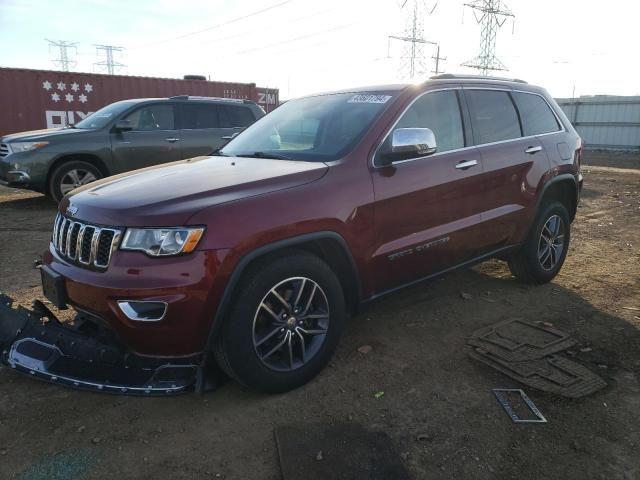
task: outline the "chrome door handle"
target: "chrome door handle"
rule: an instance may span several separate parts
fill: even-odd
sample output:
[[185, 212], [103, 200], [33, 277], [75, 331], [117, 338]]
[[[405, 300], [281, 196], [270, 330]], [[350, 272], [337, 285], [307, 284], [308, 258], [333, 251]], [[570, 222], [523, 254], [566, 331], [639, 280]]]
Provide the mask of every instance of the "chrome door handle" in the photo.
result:
[[478, 165], [478, 164], [477, 160], [469, 160], [467, 161], [462, 161], [456, 164], [455, 168], [465, 170], [474, 166]]
[[169, 138], [164, 139], [168, 142], [172, 143], [176, 142], [180, 140], [179, 138], [171, 137]]
[[543, 147], [539, 146], [529, 146], [525, 151], [525, 153], [530, 154], [534, 154], [541, 151]]

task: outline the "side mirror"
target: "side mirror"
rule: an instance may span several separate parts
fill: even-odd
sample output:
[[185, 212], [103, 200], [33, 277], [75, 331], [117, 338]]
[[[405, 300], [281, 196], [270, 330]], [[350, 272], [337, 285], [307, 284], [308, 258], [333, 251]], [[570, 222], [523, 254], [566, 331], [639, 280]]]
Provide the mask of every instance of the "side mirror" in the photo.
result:
[[125, 119], [120, 119], [118, 120], [117, 120], [114, 126], [114, 130], [121, 132], [125, 131], [129, 131], [133, 129], [133, 128], [130, 121]]
[[431, 155], [437, 151], [437, 146], [435, 136], [432, 130], [428, 128], [400, 128], [393, 131], [390, 151], [384, 152], [381, 156], [380, 160], [382, 165], [389, 165], [395, 162], [407, 159], [421, 157]]

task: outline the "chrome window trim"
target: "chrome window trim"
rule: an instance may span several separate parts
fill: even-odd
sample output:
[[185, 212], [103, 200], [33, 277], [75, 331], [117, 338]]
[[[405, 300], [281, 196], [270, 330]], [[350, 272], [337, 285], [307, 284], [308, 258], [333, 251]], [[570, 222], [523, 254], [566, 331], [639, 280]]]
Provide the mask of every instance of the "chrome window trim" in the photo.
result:
[[393, 165], [401, 164], [434, 157], [441, 155], [460, 152], [474, 149], [517, 141], [525, 139], [534, 138], [555, 134], [562, 133], [567, 131], [564, 125], [560, 120], [554, 108], [552, 107], [544, 96], [536, 92], [531, 92], [518, 89], [511, 89], [495, 87], [459, 86], [457, 87], [447, 87], [425, 91], [415, 98], [401, 113], [391, 127], [387, 130], [374, 151], [371, 160], [371, 166], [375, 169], [386, 168], [386, 166], [380, 166], [375, 164], [375, 158], [382, 145], [389, 135], [396, 127], [400, 120], [413, 105], [417, 101], [423, 96], [433, 92], [452, 90], [491, 90], [496, 91], [526, 93], [539, 96], [545, 101], [553, 113], [560, 127], [560, 130], [537, 135], [522, 136], [516, 138], [481, 144], [466, 146], [462, 148], [449, 150], [442, 152], [437, 152], [426, 156], [416, 157], [394, 162]]

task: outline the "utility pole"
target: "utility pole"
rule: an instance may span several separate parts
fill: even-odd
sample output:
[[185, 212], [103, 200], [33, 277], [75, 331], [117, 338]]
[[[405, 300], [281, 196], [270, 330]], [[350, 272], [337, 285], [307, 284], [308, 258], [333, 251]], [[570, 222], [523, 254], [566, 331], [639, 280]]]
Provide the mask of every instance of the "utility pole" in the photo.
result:
[[436, 55], [432, 57], [435, 61], [435, 68], [436, 69], [431, 72], [437, 75], [441, 73], [443, 73], [443, 71], [439, 70], [440, 60], [445, 61], [448, 59], [445, 57], [441, 57], [440, 54], [440, 45], [438, 45]]
[[[426, 40], [423, 36], [424, 32], [423, 15], [426, 8], [422, 0], [406, 0], [400, 8], [404, 8], [409, 1], [411, 1], [411, 12], [404, 35], [392, 35], [388, 37], [388, 56], [390, 56], [390, 48], [391, 40], [398, 40], [405, 43], [405, 53], [403, 58], [408, 60], [408, 69], [409, 77], [413, 78], [424, 71], [424, 55], [423, 48], [424, 44], [437, 45], [436, 42]], [[432, 8], [425, 14], [430, 15], [434, 11], [437, 6], [437, 1]]]
[[49, 44], [49, 52], [53, 46], [58, 49], [58, 59], [52, 60], [54, 64], [58, 66], [61, 71], [68, 71], [72, 68], [76, 66], [77, 62], [69, 59], [68, 49], [74, 49], [77, 55], [77, 43], [70, 42], [61, 40], [57, 41], [46, 39]]
[[114, 52], [121, 52], [124, 50], [123, 47], [119, 47], [108, 45], [95, 45], [98, 56], [101, 50], [105, 52], [105, 60], [93, 64], [97, 66], [106, 67], [107, 74], [113, 75], [117, 68], [125, 67], [126, 65], [115, 61], [114, 56]]
[[472, 2], [463, 4], [466, 7], [470, 7], [473, 11], [475, 19], [479, 23], [481, 28], [480, 51], [479, 55], [460, 65], [478, 69], [483, 76], [487, 76], [490, 71], [501, 70], [507, 70], [507, 68], [496, 56], [496, 40], [497, 32], [509, 18], [516, 18], [506, 5], [502, 4], [501, 0], [476, 0]]

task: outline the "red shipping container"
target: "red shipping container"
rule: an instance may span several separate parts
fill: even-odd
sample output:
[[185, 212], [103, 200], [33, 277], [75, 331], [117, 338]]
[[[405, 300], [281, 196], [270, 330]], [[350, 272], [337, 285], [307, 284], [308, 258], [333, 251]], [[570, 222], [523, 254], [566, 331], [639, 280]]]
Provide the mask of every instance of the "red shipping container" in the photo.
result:
[[267, 112], [278, 106], [278, 89], [259, 88], [254, 84], [130, 76], [8, 68], [0, 68], [0, 135], [37, 129], [58, 127], [76, 123], [89, 114], [113, 102], [126, 99], [139, 98], [167, 97], [177, 95], [188, 95], [256, 100]]

